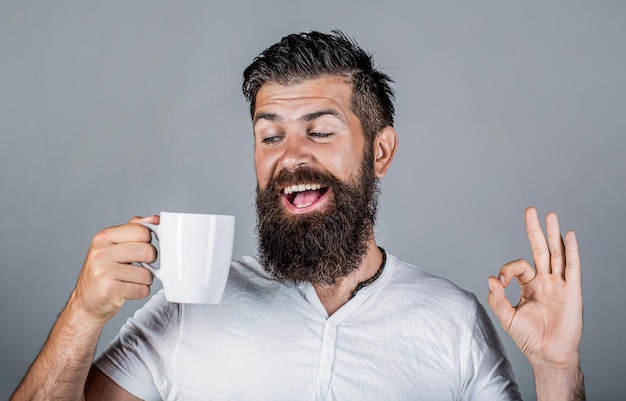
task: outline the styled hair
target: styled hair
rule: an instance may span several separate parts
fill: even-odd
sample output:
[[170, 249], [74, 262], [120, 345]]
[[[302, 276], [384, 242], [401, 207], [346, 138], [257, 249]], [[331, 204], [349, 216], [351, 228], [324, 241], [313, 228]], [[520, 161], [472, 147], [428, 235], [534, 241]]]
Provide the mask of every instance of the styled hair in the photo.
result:
[[314, 31], [288, 35], [261, 53], [243, 72], [243, 93], [250, 105], [250, 113], [254, 117], [256, 96], [263, 84], [271, 82], [286, 85], [298, 84], [306, 80], [328, 77], [344, 77], [353, 86], [352, 105], [353, 111], [360, 121], [367, 141], [371, 144], [379, 131], [388, 126], [393, 126], [394, 118], [394, 92], [390, 85], [393, 81], [389, 76], [374, 68], [372, 56], [358, 46], [356, 42], [340, 31], [334, 30], [331, 35]]

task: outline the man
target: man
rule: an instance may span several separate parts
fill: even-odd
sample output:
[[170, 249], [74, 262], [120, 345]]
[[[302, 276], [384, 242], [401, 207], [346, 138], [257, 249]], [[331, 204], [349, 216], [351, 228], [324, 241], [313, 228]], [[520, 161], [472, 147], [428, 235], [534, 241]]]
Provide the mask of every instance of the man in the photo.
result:
[[[127, 299], [146, 298], [153, 277], [135, 262], [152, 263], [156, 258], [149, 231], [138, 222], [158, 223], [158, 216], [131, 219], [131, 223], [102, 230], [94, 238], [76, 286], [42, 350], [14, 395], [14, 399], [178, 399], [427, 400], [499, 400], [520, 398], [508, 361], [487, 315], [474, 296], [445, 281], [397, 259], [377, 245], [374, 234], [379, 179], [386, 175], [397, 147], [390, 79], [373, 68], [371, 57], [340, 32], [329, 35], [314, 32], [287, 36], [261, 54], [244, 72], [244, 93], [249, 101], [254, 129], [259, 251], [258, 260], [249, 256], [233, 262], [225, 295], [220, 305], [169, 304], [159, 293], [123, 327], [117, 339], [92, 367], [94, 352], [101, 329]], [[539, 400], [584, 399], [583, 377], [579, 367], [578, 348], [583, 328], [579, 257], [574, 232], [567, 232], [563, 243], [555, 214], [546, 217], [547, 242], [534, 209], [527, 209], [526, 224], [536, 270], [523, 260], [504, 264], [497, 278], [489, 277], [489, 303], [506, 330], [528, 358], [535, 372], [537, 394]], [[521, 283], [522, 301], [514, 309], [504, 296], [504, 289], [515, 277]]]

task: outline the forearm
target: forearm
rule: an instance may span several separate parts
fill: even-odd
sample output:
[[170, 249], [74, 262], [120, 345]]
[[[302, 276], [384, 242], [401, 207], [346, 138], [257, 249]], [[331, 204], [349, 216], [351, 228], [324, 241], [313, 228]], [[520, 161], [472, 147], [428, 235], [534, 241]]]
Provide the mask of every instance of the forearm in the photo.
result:
[[91, 320], [78, 306], [77, 308], [73, 293], [69, 301], [57, 320], [46, 343], [12, 397], [11, 401], [26, 400], [84, 400], [84, 386], [94, 355], [96, 347], [104, 322]]
[[533, 367], [535, 380], [537, 399], [539, 401], [556, 401], [560, 400], [567, 401], [582, 401], [586, 400], [583, 374], [580, 367], [576, 366], [570, 369], [557, 369], [549, 367]]

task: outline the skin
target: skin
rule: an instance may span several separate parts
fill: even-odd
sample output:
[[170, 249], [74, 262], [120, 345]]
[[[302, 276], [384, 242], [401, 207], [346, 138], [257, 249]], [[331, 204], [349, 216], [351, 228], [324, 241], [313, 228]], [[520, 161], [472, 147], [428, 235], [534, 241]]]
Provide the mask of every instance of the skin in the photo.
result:
[[[578, 349], [582, 336], [582, 295], [580, 261], [577, 241], [574, 231], [568, 231], [562, 240], [558, 219], [556, 213], [548, 213], [546, 217], [547, 239], [543, 232], [536, 209], [531, 207], [525, 212], [526, 228], [532, 252], [535, 269], [525, 260], [516, 260], [503, 265], [497, 278], [490, 276], [488, 302], [501, 324], [530, 362], [534, 372], [537, 396], [541, 400], [585, 400], [584, 382], [580, 364]], [[520, 285], [521, 297], [517, 306], [513, 307], [505, 296], [504, 289], [515, 278]]]
[[[116, 314], [126, 299], [142, 299], [148, 295], [152, 277], [146, 269], [130, 264], [134, 262], [153, 263], [156, 258], [156, 250], [150, 243], [150, 231], [137, 222], [159, 223], [158, 215], [145, 218], [134, 218], [127, 224], [103, 230], [94, 237], [75, 289], [51, 332], [47, 342], [11, 400], [87, 399], [92, 400], [138, 400], [94, 367], [90, 369], [99, 335], [105, 323]], [[526, 262], [520, 260], [504, 264], [497, 278], [489, 277], [489, 304], [505, 329], [528, 358], [535, 372], [538, 400], [562, 400], [585, 399], [579, 363], [578, 350], [582, 329], [582, 300], [580, 286], [580, 265], [574, 232], [567, 232], [563, 244], [556, 215], [548, 213], [546, 241], [535, 209], [529, 208], [526, 213], [526, 226], [533, 254], [536, 271]], [[283, 169], [293, 169], [306, 165], [330, 172], [342, 180], [353, 180], [362, 157], [365, 141], [361, 126], [351, 108], [351, 86], [339, 78], [325, 78], [288, 86], [265, 84], [258, 93], [254, 119], [255, 145], [254, 155], [258, 183], [261, 189]], [[359, 269], [333, 286], [315, 286], [316, 292], [330, 315], [346, 303], [358, 283], [372, 276], [380, 265], [382, 257], [372, 234], [367, 253]], [[393, 159], [397, 145], [397, 134], [391, 126], [379, 132], [373, 144], [375, 174], [379, 178], [384, 177]], [[516, 307], [512, 307], [503, 290], [514, 278], [520, 282], [522, 299]], [[307, 208], [306, 212], [323, 208], [332, 194]], [[285, 206], [290, 213], [303, 213]]]
[[13, 396], [10, 400], [81, 400], [85, 399], [94, 400], [114, 399], [121, 400], [138, 400], [96, 369], [90, 370], [99, 336], [105, 323], [115, 315], [126, 300], [146, 298], [149, 294], [149, 287], [152, 283], [152, 276], [146, 269], [129, 264], [135, 262], [153, 263], [156, 259], [156, 249], [150, 244], [151, 235], [148, 229], [137, 223], [143, 221], [158, 224], [160, 217], [134, 218], [127, 224], [104, 229], [93, 238], [75, 288], [52, 330], [46, 343]]
[[[305, 166], [329, 172], [345, 183], [356, 181], [357, 167], [361, 164], [365, 143], [365, 137], [359, 120], [352, 110], [352, 87], [342, 78], [335, 77], [305, 81], [300, 84], [287, 86], [271, 83], [263, 85], [257, 94], [256, 107], [253, 119], [255, 142], [254, 154], [258, 186], [262, 189], [284, 169], [295, 169]], [[372, 234], [366, 255], [359, 269], [353, 274], [340, 280], [333, 286], [313, 285], [329, 316], [347, 302], [358, 283], [374, 275], [383, 259]], [[393, 127], [387, 127], [379, 133], [373, 145], [375, 175], [381, 179], [389, 168], [397, 147], [397, 135]], [[331, 199], [327, 196], [306, 208], [306, 212], [323, 209]], [[288, 206], [283, 204], [288, 213], [304, 213]]]

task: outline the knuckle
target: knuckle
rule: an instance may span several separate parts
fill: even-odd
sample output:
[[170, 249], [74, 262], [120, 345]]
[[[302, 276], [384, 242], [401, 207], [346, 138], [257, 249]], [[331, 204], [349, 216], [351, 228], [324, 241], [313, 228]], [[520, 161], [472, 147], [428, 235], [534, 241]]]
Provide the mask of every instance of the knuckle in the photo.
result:
[[108, 242], [109, 235], [110, 233], [110, 229], [108, 228], [103, 230], [102, 230], [95, 234], [92, 241], [92, 244], [99, 244], [103, 243]]
[[528, 263], [523, 259], [515, 259], [517, 260], [513, 260], [506, 263], [502, 266], [502, 269], [506, 269], [508, 270], [516, 268], [526, 263]]
[[140, 216], [133, 216], [129, 221], [129, 223], [134, 223], [139, 221], [144, 217]]
[[99, 263], [91, 263], [87, 268], [87, 278], [89, 282], [90, 282], [98, 288], [105, 286], [110, 286], [113, 279], [114, 273], [114, 269], [112, 269], [111, 265], [103, 263]]
[[92, 260], [99, 261], [105, 259], [108, 253], [107, 249], [102, 247], [93, 247], [89, 252], [88, 258]]
[[104, 279], [99, 281], [101, 283], [98, 287], [98, 295], [100, 299], [105, 300], [111, 297], [115, 294], [116, 290], [116, 286], [114, 282], [115, 281], [109, 280]]

